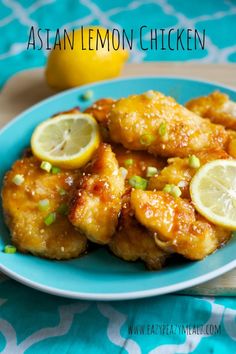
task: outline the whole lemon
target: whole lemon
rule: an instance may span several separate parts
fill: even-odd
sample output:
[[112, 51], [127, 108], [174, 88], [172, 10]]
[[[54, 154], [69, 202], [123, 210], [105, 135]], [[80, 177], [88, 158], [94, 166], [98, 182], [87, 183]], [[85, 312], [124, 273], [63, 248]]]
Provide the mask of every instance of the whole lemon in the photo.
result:
[[[46, 78], [50, 87], [61, 90], [82, 85], [88, 83], [116, 77], [119, 75], [125, 62], [128, 58], [128, 54], [127, 50], [119, 48], [118, 50], [113, 49], [118, 47], [118, 41], [117, 37], [113, 36], [111, 32], [104, 28], [100, 27], [86, 27], [69, 33], [68, 38], [64, 37], [60, 42], [60, 47], [58, 46], [50, 52], [47, 62], [46, 71]], [[70, 43], [74, 43], [73, 50], [69, 44], [68, 39], [69, 37]]]

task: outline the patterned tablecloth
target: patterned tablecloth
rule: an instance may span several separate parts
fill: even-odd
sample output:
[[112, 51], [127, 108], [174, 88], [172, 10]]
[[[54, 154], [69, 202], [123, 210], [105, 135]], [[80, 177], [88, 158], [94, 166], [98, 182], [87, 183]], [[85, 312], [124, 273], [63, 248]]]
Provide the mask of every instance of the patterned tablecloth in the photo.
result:
[[[236, 353], [236, 302], [234, 298], [205, 298], [171, 295], [136, 301], [101, 303], [70, 300], [47, 295], [33, 290], [8, 279], [0, 282], [0, 352], [9, 354], [28, 353], [128, 353], [132, 354], [147, 353], [195, 353]], [[236, 62], [236, 4], [234, 0], [217, 1], [207, 0], [203, 2], [197, 1], [163, 0], [118, 0], [114, 1], [102, 0], [36, 0], [0, 0], [0, 86], [12, 75], [22, 69], [44, 65], [47, 55], [46, 51], [26, 51], [26, 44], [31, 26], [44, 29], [49, 28], [54, 31], [58, 28], [75, 28], [82, 25], [100, 25], [111, 28], [138, 28], [145, 24], [149, 28], [195, 28], [201, 33], [206, 30], [207, 49], [203, 50], [189, 51], [142, 51], [138, 45], [138, 38], [135, 38], [135, 43], [130, 60], [134, 62], [140, 62], [144, 60], [170, 60], [208, 62]]]

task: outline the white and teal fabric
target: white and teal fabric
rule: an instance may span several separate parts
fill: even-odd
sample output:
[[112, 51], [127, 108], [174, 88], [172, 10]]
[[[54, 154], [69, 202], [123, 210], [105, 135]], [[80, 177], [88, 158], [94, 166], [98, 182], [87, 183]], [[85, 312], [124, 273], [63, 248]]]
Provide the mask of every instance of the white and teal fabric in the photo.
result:
[[0, 352], [8, 354], [36, 354], [40, 353], [61, 354], [85, 354], [103, 353], [112, 354], [171, 354], [180, 353], [207, 354], [236, 353], [236, 307], [234, 298], [204, 298], [175, 295], [170, 295], [147, 299], [121, 302], [91, 302], [70, 300], [44, 294], [35, 290], [29, 289], [11, 280], [6, 280], [0, 286]]
[[[170, 295], [135, 301], [113, 302], [91, 302], [71, 300], [52, 296], [30, 289], [11, 280], [7, 279], [0, 282], [0, 352], [8, 354], [29, 354], [48, 353], [52, 354], [97, 353], [161, 354], [188, 353], [198, 354], [207, 353], [236, 353], [236, 298], [204, 298], [179, 295]], [[20, 70], [44, 65], [47, 53], [43, 51], [26, 51], [26, 44], [30, 27], [34, 26], [53, 29], [66, 27], [68, 30], [83, 25], [100, 25], [111, 28], [133, 28], [146, 25], [152, 28], [195, 28], [201, 31], [206, 28], [207, 40], [207, 48], [203, 51], [165, 51], [161, 52], [141, 51], [137, 45], [132, 52], [130, 60], [137, 63], [146, 60], [197, 61], [202, 63], [215, 62], [236, 62], [236, 4], [234, 0], [201, 1], [167, 0], [118, 0], [114, 1], [102, 0], [20, 0], [0, 0], [0, 85], [4, 84], [9, 77]]]

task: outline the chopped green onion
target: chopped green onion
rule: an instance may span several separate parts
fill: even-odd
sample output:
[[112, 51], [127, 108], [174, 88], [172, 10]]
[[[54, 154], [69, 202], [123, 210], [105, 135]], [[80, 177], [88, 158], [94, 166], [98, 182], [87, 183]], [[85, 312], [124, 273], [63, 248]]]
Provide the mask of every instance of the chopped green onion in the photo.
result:
[[41, 165], [40, 166], [41, 169], [47, 171], [45, 172], [50, 172], [52, 168], [52, 167], [51, 163], [50, 163], [46, 161], [42, 161]]
[[136, 176], [132, 176], [129, 180], [129, 183], [133, 188], [138, 189], [145, 190], [147, 187], [148, 181], [145, 179], [139, 176], [135, 175]]
[[17, 250], [15, 246], [11, 245], [6, 245], [4, 248], [4, 252], [8, 254], [12, 254], [16, 253]]
[[55, 222], [56, 218], [56, 214], [57, 213], [53, 212], [51, 213], [50, 213], [45, 217], [44, 222], [47, 226], [49, 226], [53, 223]]
[[67, 215], [69, 210], [68, 205], [66, 204], [62, 204], [57, 208], [57, 212], [62, 215]]
[[201, 165], [199, 158], [198, 159], [195, 155], [191, 155], [189, 158], [189, 166], [193, 168], [198, 169]]
[[15, 185], [19, 186], [20, 185], [24, 182], [24, 176], [20, 174], [16, 174], [13, 178], [12, 181]]
[[150, 134], [146, 133], [148, 134], [143, 134], [140, 138], [140, 142], [142, 145], [149, 146], [155, 139], [155, 137], [151, 134]]
[[167, 134], [167, 127], [166, 123], [161, 123], [158, 130], [159, 135], [163, 137], [164, 136]]
[[61, 188], [59, 189], [59, 193], [62, 197], [63, 196], [67, 194], [67, 191], [65, 189]]
[[177, 198], [175, 197], [180, 197], [182, 193], [179, 187], [174, 185], [172, 188], [171, 193], [170, 193], [173, 197]]
[[146, 98], [151, 99], [155, 97], [155, 94], [153, 90], [150, 90], [146, 92], [145, 91], [144, 95]]
[[170, 184], [166, 184], [163, 189], [163, 192], [168, 193], [170, 193], [172, 189], [172, 185]]
[[180, 197], [182, 193], [179, 187], [175, 185], [171, 184], [166, 184], [164, 188], [163, 187], [163, 192], [168, 193], [174, 197], [177, 198], [175, 197]]
[[120, 170], [123, 177], [123, 178], [127, 178], [126, 177], [128, 173], [127, 169], [123, 167], [121, 167]]
[[52, 174], [57, 174], [61, 172], [61, 169], [58, 167], [52, 166], [51, 171]]
[[91, 90], [87, 90], [87, 91], [83, 93], [85, 94], [82, 94], [81, 98], [83, 99], [81, 100], [87, 101], [92, 99], [93, 97], [93, 91]]
[[124, 162], [125, 167], [129, 167], [133, 165], [134, 161], [134, 160], [130, 158], [131, 159], [126, 159]]
[[159, 172], [157, 168], [152, 166], [150, 166], [147, 168], [146, 175], [147, 177], [151, 177], [154, 176]]
[[47, 199], [42, 199], [44, 200], [40, 200], [38, 204], [38, 207], [40, 211], [44, 211], [48, 210], [49, 206], [49, 200]]

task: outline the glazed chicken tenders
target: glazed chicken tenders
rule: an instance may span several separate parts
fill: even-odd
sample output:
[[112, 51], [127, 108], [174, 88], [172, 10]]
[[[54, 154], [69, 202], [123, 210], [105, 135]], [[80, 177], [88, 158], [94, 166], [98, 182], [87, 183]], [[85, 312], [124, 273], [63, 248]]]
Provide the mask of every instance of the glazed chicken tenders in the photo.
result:
[[110, 250], [117, 256], [127, 261], [131, 261], [142, 260], [146, 265], [148, 269], [156, 270], [162, 268], [169, 254], [160, 248], [155, 242], [153, 233], [140, 224], [135, 217], [134, 212], [131, 207], [130, 203], [131, 191], [132, 189], [128, 181], [132, 176], [137, 175], [145, 178], [148, 171], [148, 167], [156, 168], [157, 170], [162, 169], [165, 165], [165, 160], [155, 158], [146, 152], [140, 151], [130, 151], [125, 149], [120, 146], [116, 146], [112, 149], [115, 153], [120, 166], [125, 167], [127, 171], [125, 187], [125, 192], [122, 198], [122, 207], [119, 219], [118, 227], [109, 244]]
[[223, 126], [214, 124], [208, 120], [202, 118], [179, 104], [172, 98], [155, 91], [150, 91], [140, 95], [133, 95], [114, 102], [107, 117], [107, 125], [110, 137], [113, 142], [120, 143], [125, 147], [132, 150], [145, 150], [152, 154], [167, 157], [171, 157], [176, 156], [181, 157], [185, 157], [205, 149], [213, 148], [217, 149], [224, 148], [227, 142], [228, 136], [226, 131]]
[[[77, 257], [86, 251], [87, 238], [77, 231], [69, 221], [66, 214], [69, 200], [69, 194], [79, 175], [79, 170], [69, 171], [62, 171], [57, 174], [50, 174], [40, 168], [40, 161], [33, 157], [25, 157], [20, 160], [16, 161], [9, 172], [5, 176], [2, 194], [3, 206], [6, 222], [11, 232], [12, 241], [17, 248], [22, 252], [28, 252], [43, 257], [54, 259], [68, 259]], [[23, 184], [17, 185], [13, 183], [14, 177], [18, 175], [25, 179]], [[50, 226], [46, 225], [51, 221], [53, 221]]]
[[155, 233], [155, 238], [157, 245], [167, 252], [178, 253], [191, 260], [198, 260], [202, 259], [214, 251], [231, 238], [231, 232], [219, 227], [213, 225], [203, 218], [196, 214], [193, 206], [187, 201], [181, 198], [176, 198], [162, 191], [152, 192], [154, 191], [148, 191], [134, 190], [131, 195], [131, 205], [134, 210], [135, 215], [139, 222], [151, 231]]
[[[25, 157], [15, 163], [5, 177], [2, 195], [5, 218], [11, 233], [13, 243], [19, 251], [53, 259], [68, 259], [79, 256], [85, 252], [91, 242], [104, 246], [116, 256], [126, 261], [142, 260], [150, 271], [161, 269], [169, 258], [177, 254], [194, 261], [203, 259], [223, 245], [231, 238], [232, 231], [199, 210], [192, 194], [192, 186], [202, 166], [207, 167], [211, 161], [235, 164], [236, 152], [236, 123], [235, 103], [230, 100], [228, 96], [219, 92], [192, 100], [186, 104], [187, 108], [177, 103], [174, 99], [159, 92], [151, 90], [145, 93], [115, 100], [111, 98], [102, 98], [86, 109], [86, 116], [96, 127], [98, 143], [91, 153], [89, 162], [76, 169], [65, 170], [56, 167], [57, 173], [47, 172], [41, 169], [41, 162], [35, 156]], [[66, 112], [81, 118], [84, 114], [76, 109]], [[63, 143], [70, 141], [70, 129], [64, 137], [62, 128]], [[77, 120], [78, 130], [73, 135], [75, 148], [80, 125]], [[226, 189], [224, 178], [219, 181], [221, 187]], [[91, 132], [88, 127], [86, 135], [82, 133], [82, 138]], [[231, 181], [230, 188], [234, 183], [234, 173]], [[23, 183], [19, 183], [15, 178], [22, 179]], [[215, 197], [216, 191], [209, 190]], [[214, 169], [213, 180], [217, 176]], [[203, 189], [205, 195], [210, 195]]]
[[124, 192], [124, 177], [121, 170], [119, 168], [115, 155], [112, 151], [110, 146], [106, 144], [101, 144], [92, 163], [87, 167], [86, 171], [80, 181], [79, 186], [72, 201], [69, 216], [71, 223], [91, 240], [91, 241], [102, 244], [107, 244], [115, 232], [118, 221], [118, 216], [121, 209], [121, 198]]

